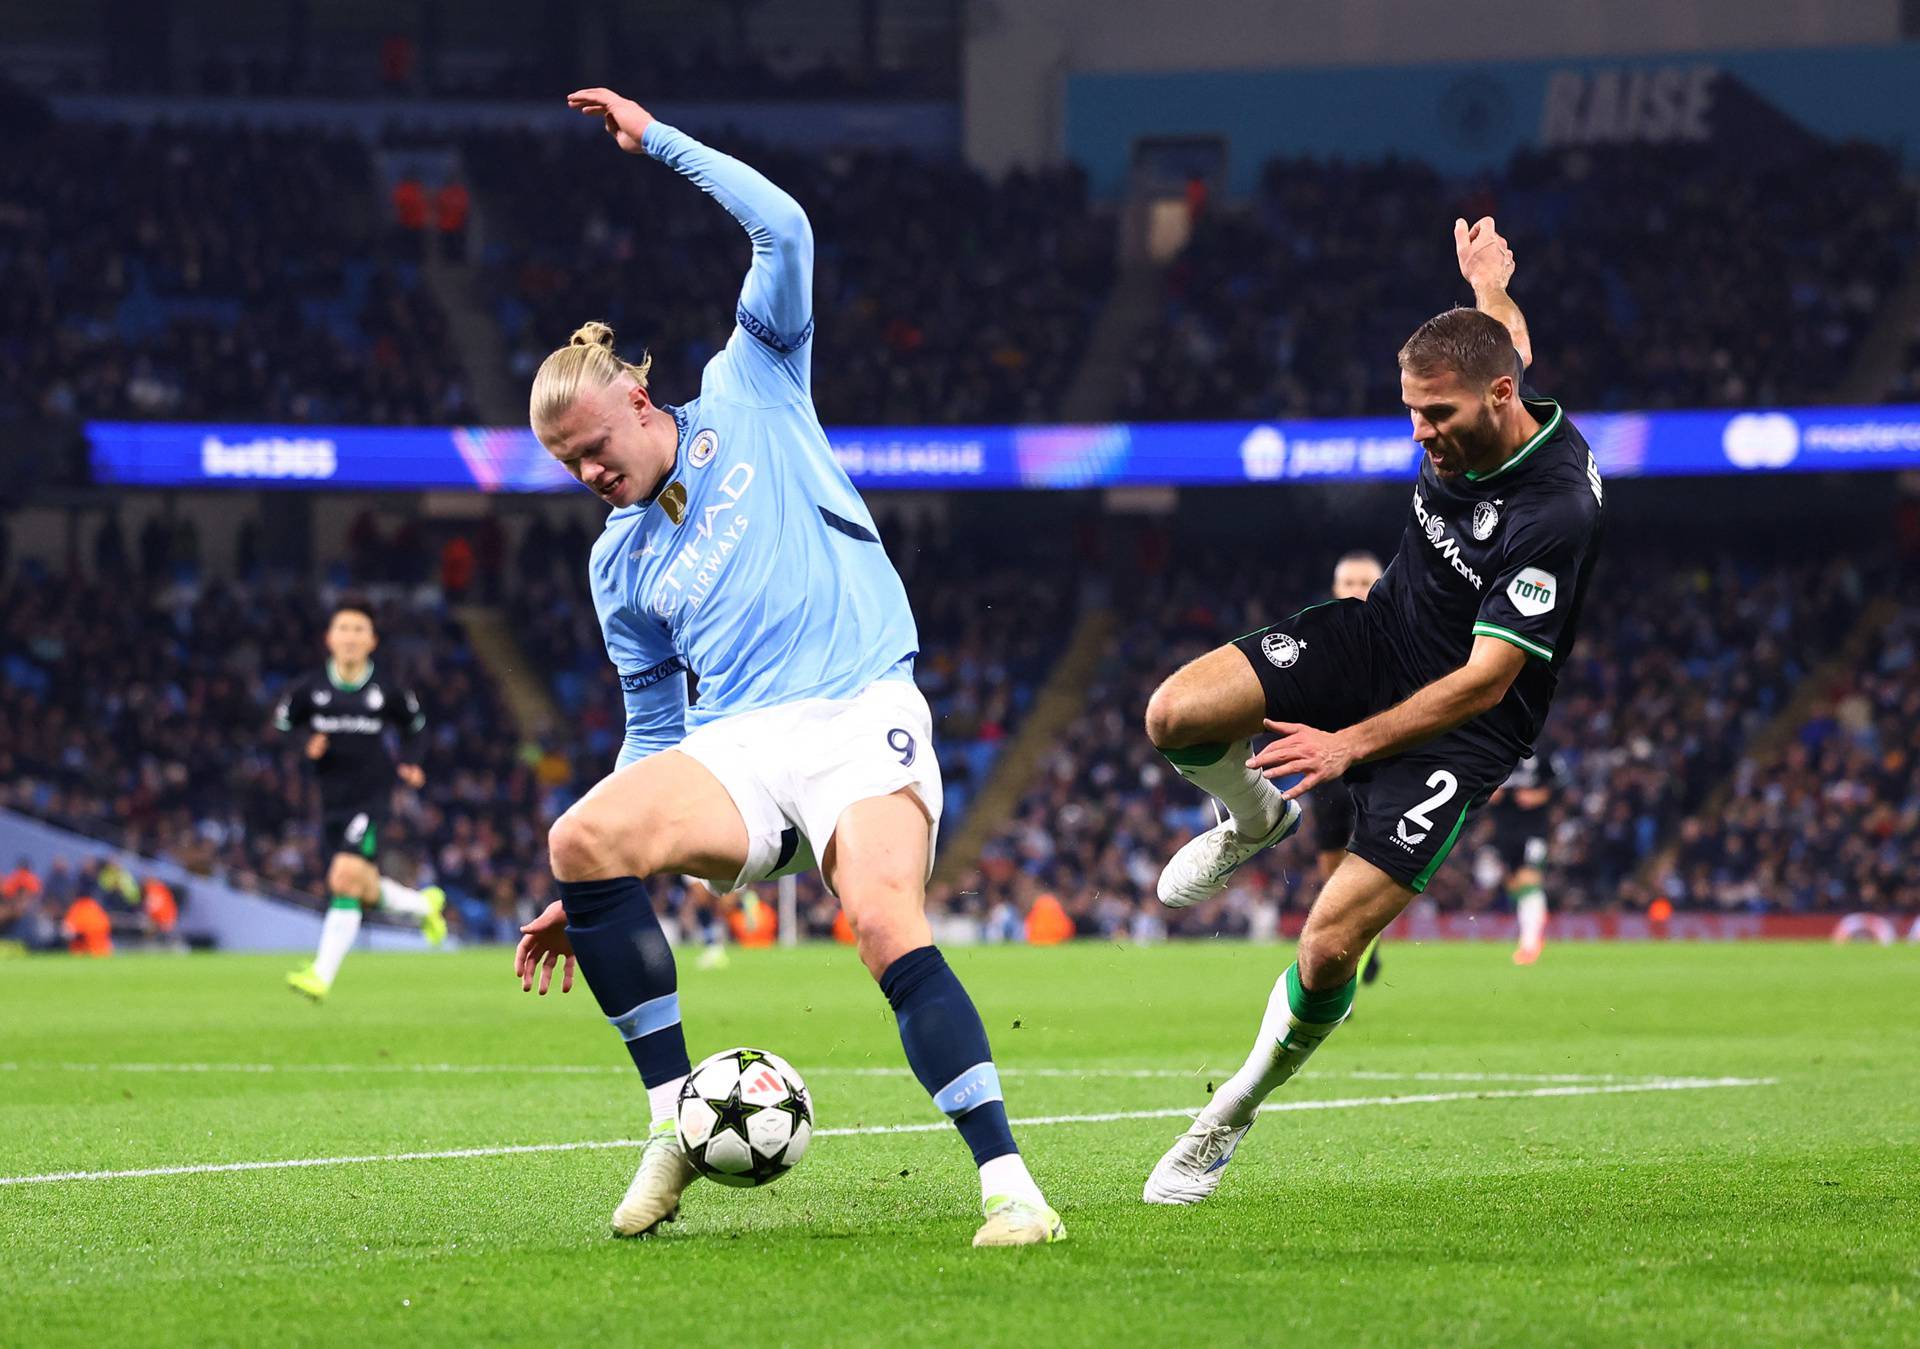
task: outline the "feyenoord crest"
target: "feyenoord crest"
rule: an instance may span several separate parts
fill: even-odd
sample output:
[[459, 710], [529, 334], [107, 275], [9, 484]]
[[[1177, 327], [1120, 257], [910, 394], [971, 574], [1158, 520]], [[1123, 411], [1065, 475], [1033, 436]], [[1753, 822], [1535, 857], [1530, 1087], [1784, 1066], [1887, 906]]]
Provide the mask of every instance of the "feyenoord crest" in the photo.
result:
[[1279, 668], [1285, 669], [1295, 664], [1306, 644], [1288, 634], [1271, 632], [1263, 637], [1261, 644], [1262, 652], [1271, 663]]
[[688, 458], [690, 465], [695, 468], [703, 468], [712, 461], [717, 451], [717, 436], [712, 429], [702, 429], [696, 433], [689, 447]]
[[682, 482], [673, 482], [661, 493], [658, 499], [660, 505], [673, 524], [677, 525], [683, 521], [686, 513], [688, 496], [687, 490]]
[[369, 711], [379, 711], [384, 705], [384, 697], [377, 685], [369, 689], [366, 699], [366, 706]]
[[1482, 501], [1474, 507], [1471, 524], [1471, 531], [1474, 538], [1483, 541], [1490, 537], [1499, 524], [1499, 514], [1496, 502]]

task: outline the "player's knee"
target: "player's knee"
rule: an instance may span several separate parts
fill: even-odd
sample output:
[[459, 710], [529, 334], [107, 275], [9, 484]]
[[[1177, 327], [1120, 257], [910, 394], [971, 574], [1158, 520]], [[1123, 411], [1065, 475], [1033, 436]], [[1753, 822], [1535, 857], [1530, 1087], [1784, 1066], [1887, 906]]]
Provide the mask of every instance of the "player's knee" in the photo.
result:
[[328, 865], [327, 884], [331, 894], [366, 901], [369, 897], [368, 892], [369, 886], [365, 868], [348, 858], [337, 857]]
[[1146, 711], [1146, 731], [1151, 742], [1159, 749], [1182, 748], [1197, 742], [1201, 738], [1187, 700], [1182, 697], [1176, 686], [1176, 680], [1170, 678], [1162, 683], [1151, 696]]
[[925, 918], [917, 887], [898, 885], [865, 886], [855, 893], [842, 896], [842, 906], [863, 963], [876, 980], [900, 956], [931, 943], [930, 929]]
[[1363, 930], [1342, 925], [1329, 925], [1316, 930], [1303, 933], [1298, 951], [1298, 968], [1303, 985], [1316, 990], [1325, 989], [1344, 982], [1355, 974], [1371, 935]]
[[557, 881], [570, 882], [604, 878], [611, 863], [611, 837], [590, 813], [576, 806], [563, 814], [549, 829], [548, 840], [550, 866]]

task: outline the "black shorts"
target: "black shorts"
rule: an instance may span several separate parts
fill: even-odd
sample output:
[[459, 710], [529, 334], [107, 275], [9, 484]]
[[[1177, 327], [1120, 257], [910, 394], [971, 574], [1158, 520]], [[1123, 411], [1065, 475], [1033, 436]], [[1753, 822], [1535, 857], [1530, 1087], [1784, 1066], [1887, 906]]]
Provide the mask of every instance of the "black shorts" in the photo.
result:
[[1313, 848], [1318, 853], [1338, 852], [1346, 849], [1354, 832], [1355, 810], [1351, 795], [1344, 779], [1317, 785], [1309, 792], [1309, 823]]
[[322, 821], [322, 848], [330, 855], [345, 853], [376, 863], [378, 857], [380, 840], [387, 821], [387, 812], [384, 801], [377, 806], [363, 803], [351, 806], [323, 806]]
[[[1416, 892], [1422, 891], [1453, 848], [1471, 817], [1510, 774], [1518, 757], [1461, 727], [1390, 758], [1352, 767], [1344, 777], [1354, 814], [1351, 836], [1343, 846]], [[1342, 729], [1392, 705], [1412, 692], [1380, 627], [1370, 619], [1364, 600], [1337, 600], [1315, 605], [1270, 627], [1243, 636], [1234, 643], [1251, 662], [1266, 694], [1266, 716], [1330, 731]]]
[[1493, 847], [1509, 873], [1525, 868], [1541, 869], [1546, 865], [1549, 857], [1549, 813], [1545, 808], [1528, 811], [1515, 809], [1505, 803], [1504, 797], [1503, 802], [1493, 808]]

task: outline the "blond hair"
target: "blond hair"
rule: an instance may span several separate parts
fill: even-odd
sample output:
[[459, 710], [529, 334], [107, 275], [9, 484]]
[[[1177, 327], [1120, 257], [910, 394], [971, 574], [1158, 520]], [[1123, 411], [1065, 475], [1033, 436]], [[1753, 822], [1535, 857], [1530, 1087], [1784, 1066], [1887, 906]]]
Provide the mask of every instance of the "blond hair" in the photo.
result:
[[615, 331], [606, 323], [591, 320], [574, 331], [568, 344], [548, 354], [535, 375], [530, 400], [530, 422], [537, 436], [572, 406], [582, 387], [604, 387], [614, 383], [623, 375], [632, 377], [643, 390], [647, 387], [651, 356], [645, 353], [637, 364], [623, 361], [614, 349]]

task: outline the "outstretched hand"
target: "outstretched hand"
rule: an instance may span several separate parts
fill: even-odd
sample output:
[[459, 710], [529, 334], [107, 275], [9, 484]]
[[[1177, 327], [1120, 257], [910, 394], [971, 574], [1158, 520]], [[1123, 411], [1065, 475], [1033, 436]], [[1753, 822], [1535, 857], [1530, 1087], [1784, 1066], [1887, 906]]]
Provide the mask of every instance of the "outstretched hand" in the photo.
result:
[[1340, 778], [1352, 764], [1354, 756], [1339, 733], [1329, 733], [1304, 725], [1267, 719], [1263, 725], [1279, 737], [1250, 758], [1247, 766], [1260, 770], [1268, 780], [1296, 773], [1303, 775], [1298, 783], [1282, 794], [1287, 799], [1294, 799], [1321, 783]]
[[584, 115], [601, 117], [608, 132], [612, 134], [621, 149], [632, 154], [643, 153], [643, 134], [655, 119], [651, 114], [632, 99], [623, 97], [609, 89], [596, 87], [575, 91], [568, 96], [568, 105]]
[[566, 915], [562, 903], [556, 900], [540, 915], [521, 929], [522, 937], [515, 951], [514, 973], [522, 982], [523, 992], [533, 990], [536, 971], [539, 977], [538, 992], [543, 996], [548, 993], [556, 964], [564, 957], [561, 992], [569, 992], [573, 983], [575, 958], [566, 930]]
[[1509, 244], [1497, 231], [1492, 217], [1484, 217], [1470, 227], [1463, 217], [1454, 221], [1454, 238], [1457, 259], [1462, 276], [1477, 293], [1485, 286], [1505, 291], [1516, 266]]

